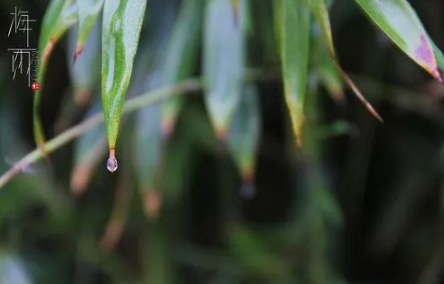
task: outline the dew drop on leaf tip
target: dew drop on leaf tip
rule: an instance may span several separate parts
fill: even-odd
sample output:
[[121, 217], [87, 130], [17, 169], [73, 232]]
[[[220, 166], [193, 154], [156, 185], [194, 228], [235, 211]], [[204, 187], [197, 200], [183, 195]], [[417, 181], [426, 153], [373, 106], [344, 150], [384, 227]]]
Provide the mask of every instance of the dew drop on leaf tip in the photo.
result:
[[115, 157], [114, 150], [110, 150], [110, 154], [108, 159], [107, 162], [107, 168], [111, 173], [115, 172], [118, 168], [118, 163], [116, 158]]

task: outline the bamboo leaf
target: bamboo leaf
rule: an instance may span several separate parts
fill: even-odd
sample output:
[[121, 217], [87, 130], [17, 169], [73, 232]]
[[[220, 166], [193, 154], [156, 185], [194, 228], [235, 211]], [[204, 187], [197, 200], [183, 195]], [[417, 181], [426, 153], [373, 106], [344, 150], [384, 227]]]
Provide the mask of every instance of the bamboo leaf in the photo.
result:
[[235, 24], [234, 16], [229, 0], [209, 0], [206, 5], [205, 18], [204, 43], [204, 68], [206, 94], [205, 99], [213, 126], [219, 139], [225, 140], [227, 128], [232, 118], [233, 113], [237, 105], [242, 85], [242, 77], [244, 72], [245, 56], [244, 52], [245, 38], [245, 14], [246, 4], [244, 0], [239, 0], [239, 25]]
[[233, 156], [236, 165], [241, 175], [244, 182], [244, 187], [251, 188], [254, 179], [255, 167], [255, 157], [257, 152], [258, 142], [260, 133], [260, 116], [258, 92], [255, 86], [250, 84], [246, 86], [241, 97], [233, 118], [233, 121], [230, 127], [227, 140], [229, 149]]
[[355, 0], [357, 3], [373, 21], [396, 45], [412, 59], [434, 77], [440, 81], [442, 81], [438, 68], [435, 54], [433, 50], [433, 46], [421, 22], [416, 13], [406, 0], [391, 0], [381, 1], [359, 0]]
[[[161, 127], [162, 103], [158, 103], [152, 105], [144, 110], [140, 110], [136, 115], [134, 143], [134, 161], [138, 184], [143, 199], [143, 203], [146, 215], [151, 220], [157, 218], [163, 197], [163, 189], [160, 188], [161, 171], [163, 170], [164, 156], [163, 138], [161, 134]], [[143, 73], [141, 78], [144, 91], [155, 89], [164, 85], [164, 80], [174, 80], [174, 76], [181, 76], [182, 70], [178, 70], [168, 69], [172, 66], [166, 66], [164, 59], [168, 51], [164, 47], [168, 42], [171, 31], [174, 27], [177, 12], [179, 9], [179, 1], [170, 2], [170, 5], [164, 5], [163, 1], [159, 0], [158, 2], [152, 2], [153, 6], [150, 11], [162, 16], [151, 29], [148, 39], [147, 49], [151, 50], [152, 56], [152, 65], [148, 71]]]
[[118, 133], [119, 124], [126, 93], [128, 87], [132, 72], [134, 58], [137, 48], [146, 5], [146, 1], [112, 0], [105, 1], [102, 31], [102, 101], [107, 132], [108, 144], [110, 151], [110, 156], [106, 167], [113, 173], [117, 168], [117, 161], [115, 157], [115, 149]]
[[95, 24], [98, 16], [100, 12], [103, 5], [104, 0], [76, 0], [78, 9], [78, 37], [74, 55], [74, 62], [76, 59], [82, 52], [86, 41], [91, 30]]
[[330, 56], [326, 46], [322, 37], [320, 33], [320, 28], [316, 22], [313, 26], [312, 32], [313, 50], [311, 57], [312, 63], [316, 72], [316, 73], [319, 78], [320, 82], [326, 89], [332, 98], [334, 100], [339, 103], [343, 102], [344, 98], [343, 83], [341, 75], [336, 66], [334, 60]]
[[293, 130], [296, 137], [296, 142], [301, 146], [301, 133], [304, 116], [304, 103], [306, 91], [308, 67], [310, 32], [310, 11], [306, 2], [298, 0], [282, 0], [281, 13], [281, 53], [283, 76], [284, 80], [285, 98], [290, 114]]
[[37, 82], [39, 83], [39, 87], [34, 96], [33, 103], [33, 117], [34, 139], [38, 147], [47, 155], [46, 151], [43, 146], [45, 142], [45, 137], [39, 114], [39, 109], [42, 93], [44, 79], [44, 75], [46, 70], [47, 60], [53, 49], [57, 41], [60, 39], [70, 26], [74, 24], [76, 20], [76, 6], [74, 0], [53, 0], [50, 4], [44, 16], [41, 31], [38, 50], [42, 56], [37, 59], [38, 61]]
[[[92, 176], [94, 170], [98, 163], [106, 156], [106, 138], [104, 134], [105, 130], [105, 125], [100, 125], [100, 126], [85, 134], [75, 141], [74, 150], [74, 166], [71, 177], [71, 189], [76, 195], [84, 192]], [[86, 120], [100, 112], [101, 105], [99, 96], [88, 112], [85, 119]]]
[[91, 31], [91, 36], [83, 43], [84, 49], [82, 56], [76, 60], [75, 64], [71, 64], [71, 54], [75, 53], [77, 41], [78, 28], [73, 28], [69, 33], [69, 41], [68, 66], [70, 78], [74, 89], [74, 99], [77, 104], [82, 106], [88, 104], [90, 101], [91, 95], [94, 93], [100, 79], [100, 69], [101, 37], [101, 27], [99, 22], [96, 22]]
[[[166, 53], [164, 57], [163, 82], [166, 86], [190, 76], [195, 66], [198, 51], [203, 9], [203, 0], [188, 0], [182, 3], [180, 13], [171, 35]], [[183, 102], [182, 98], [178, 97], [169, 100], [162, 104], [162, 132], [164, 137], [169, 137], [174, 129], [176, 119]]]
[[327, 6], [324, 0], [311, 0], [311, 7], [315, 18], [317, 22], [321, 28], [322, 35], [331, 57], [336, 67], [344, 80], [347, 84], [352, 90], [356, 96], [365, 106], [370, 113], [375, 117], [382, 122], [383, 120], [369, 102], [365, 98], [357, 87], [354, 83], [349, 77], [342, 69], [337, 60], [333, 42], [329, 15]]

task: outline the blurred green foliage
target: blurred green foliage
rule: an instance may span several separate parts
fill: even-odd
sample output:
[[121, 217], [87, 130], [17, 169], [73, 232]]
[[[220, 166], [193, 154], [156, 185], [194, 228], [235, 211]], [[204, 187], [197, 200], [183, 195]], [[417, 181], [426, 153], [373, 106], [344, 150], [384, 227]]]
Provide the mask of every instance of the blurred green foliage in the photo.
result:
[[[156, 103], [123, 116], [117, 147], [119, 170], [111, 175], [105, 167], [107, 147], [105, 125], [100, 125], [52, 153], [49, 161], [43, 160], [20, 169], [20, 173], [0, 190], [0, 284], [42, 283], [120, 283], [124, 284], [227, 283], [441, 283], [444, 253], [442, 209], [443, 163], [441, 151], [444, 126], [442, 100], [444, 89], [395, 46], [362, 12], [356, 4], [345, 0], [328, 1], [336, 58], [386, 122], [381, 125], [344, 87], [325, 42], [325, 27], [314, 23], [311, 27], [302, 137], [302, 147], [297, 149], [283, 91], [280, 58], [283, 47], [280, 41], [280, 11], [272, 0], [252, 1], [225, 1], [223, 13], [243, 30], [229, 29], [223, 19], [204, 17], [204, 13], [217, 14], [216, 6], [206, 9], [195, 0], [149, 0], [127, 94], [128, 99], [187, 78], [204, 74], [215, 77], [202, 90], [185, 93], [168, 101]], [[55, 45], [46, 67], [45, 80], [41, 84], [39, 112], [45, 136], [51, 138], [100, 111], [100, 24], [83, 23], [92, 31], [75, 63], [72, 58], [76, 50], [76, 25]], [[0, 173], [4, 173], [35, 147], [33, 133], [33, 95], [25, 75], [18, 75], [13, 79], [10, 48], [24, 47], [23, 33], [8, 34], [15, 6], [35, 20], [29, 33], [29, 46], [37, 48], [48, 1], [1, 1], [0, 50], [0, 85]], [[443, 3], [439, 0], [410, 0], [431, 39], [442, 49], [444, 42]], [[213, 125], [211, 110], [219, 111], [218, 100], [228, 84], [238, 96], [225, 133]], [[219, 47], [231, 40], [236, 44], [218, 51], [211, 47], [217, 41]], [[248, 82], [238, 88], [242, 70], [247, 72]], [[209, 55], [213, 58], [221, 56], [222, 61], [204, 62]], [[216, 103], [207, 100], [214, 90]], [[62, 25], [52, 29], [68, 28]]]

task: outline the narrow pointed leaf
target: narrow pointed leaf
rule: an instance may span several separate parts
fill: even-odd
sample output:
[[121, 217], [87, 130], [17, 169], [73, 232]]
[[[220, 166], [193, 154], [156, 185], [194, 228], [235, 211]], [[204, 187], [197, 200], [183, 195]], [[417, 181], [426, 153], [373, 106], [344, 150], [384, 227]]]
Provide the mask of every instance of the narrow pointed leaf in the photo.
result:
[[362, 102], [370, 113], [380, 121], [382, 122], [383, 120], [369, 102], [365, 98], [357, 87], [354, 83], [349, 77], [342, 69], [337, 60], [335, 51], [331, 29], [330, 19], [328, 13], [328, 9], [326, 4], [324, 0], [311, 0], [311, 7], [315, 18], [317, 22], [321, 28], [322, 35], [331, 57], [336, 67], [344, 80], [354, 93], [358, 99]]
[[136, 118], [135, 138], [134, 156], [139, 184], [139, 188], [144, 191], [154, 190], [157, 189], [158, 183], [157, 185], [158, 166], [160, 162], [161, 155], [161, 147], [162, 143], [160, 125], [160, 104], [156, 104], [138, 112]]
[[[133, 158], [139, 190], [141, 191], [142, 201], [146, 215], [150, 219], [156, 218], [162, 202], [163, 196], [163, 189], [159, 187], [164, 156], [163, 138], [161, 134], [161, 119], [163, 102], [152, 105], [145, 109], [138, 111], [136, 115], [134, 139], [134, 154]], [[174, 28], [177, 13], [180, 6], [178, 1], [170, 1], [170, 5], [163, 5], [163, 1], [159, 0], [154, 2], [150, 10], [154, 17], [159, 17], [159, 19], [154, 18], [156, 24], [152, 26], [150, 32], [147, 37], [148, 44], [146, 49], [151, 51], [150, 68], [142, 74], [141, 80], [144, 92], [164, 86], [164, 80], [171, 80], [173, 83], [177, 75], [181, 77], [184, 70], [170, 68], [174, 66], [166, 66], [165, 60], [167, 52], [171, 52], [171, 50], [165, 48], [169, 41], [171, 32]], [[180, 64], [180, 62], [170, 62], [167, 64]], [[147, 61], [144, 65], [149, 65]]]
[[255, 169], [255, 159], [257, 151], [259, 137], [260, 125], [259, 95], [255, 86], [253, 85], [247, 85], [244, 90], [241, 96], [240, 101], [235, 112], [232, 123], [228, 132], [227, 143], [236, 165], [244, 181], [250, 183], [253, 181]]
[[127, 90], [131, 77], [134, 58], [137, 48], [146, 5], [146, 1], [114, 0], [107, 0], [104, 6], [102, 33], [102, 101], [107, 132], [108, 143], [110, 150], [110, 161], [111, 171], [115, 170], [115, 162], [114, 151], [117, 139], [121, 114], [124, 103]]
[[320, 29], [319, 24], [315, 23], [312, 30], [312, 40], [313, 44], [311, 58], [312, 64], [320, 81], [320, 84], [324, 86], [330, 95], [336, 102], [340, 102], [344, 101], [343, 81], [341, 75], [336, 66], [333, 58], [330, 57], [329, 53], [322, 37], [320, 34]]
[[[203, 8], [204, 4], [202, 0], [187, 0], [182, 3], [181, 10], [172, 32], [168, 45], [167, 51], [164, 57], [163, 82], [166, 86], [172, 84], [188, 77], [192, 74], [196, 62], [200, 40], [202, 16], [203, 16]], [[176, 119], [183, 101], [182, 97], [177, 97], [165, 101], [162, 107], [162, 130], [164, 137], [168, 137], [173, 131]]]
[[310, 31], [310, 12], [309, 7], [305, 1], [297, 0], [282, 0], [281, 13], [281, 52], [283, 76], [284, 80], [285, 98], [290, 114], [293, 130], [296, 137], [296, 141], [300, 146], [301, 136], [301, 131], [304, 118], [304, 102], [306, 93], [308, 66], [309, 51]]
[[438, 80], [443, 81], [438, 69], [436, 57], [433, 48], [432, 44], [421, 22], [416, 13], [406, 0], [387, 0], [383, 1], [365, 0], [355, 0], [364, 11], [383, 32], [403, 51], [418, 64]]
[[231, 120], [238, 101], [242, 86], [242, 77], [244, 72], [245, 56], [245, 52], [244, 48], [245, 42], [245, 0], [239, 0], [239, 18], [238, 25], [235, 24], [234, 16], [230, 2], [230, 0], [207, 0], [205, 15], [204, 48], [204, 68], [206, 95], [205, 98], [207, 106], [213, 126], [219, 139], [224, 140], [226, 135], [227, 128]]
[[[105, 127], [102, 123], [99, 127], [97, 127], [86, 133], [76, 140], [74, 146], [74, 165], [71, 177], [71, 189], [74, 193], [79, 194], [83, 192], [88, 184], [97, 165], [106, 155], [106, 144]], [[99, 97], [97, 97], [95, 102], [89, 110], [85, 118], [85, 120], [99, 113], [101, 106]]]
[[69, 54], [67, 52], [69, 73], [72, 84], [74, 88], [74, 96], [75, 102], [79, 105], [84, 105], [90, 101], [90, 97], [94, 93], [96, 88], [99, 84], [100, 78], [100, 68], [101, 36], [101, 26], [99, 22], [96, 22], [91, 31], [91, 36], [83, 43], [84, 49], [81, 57], [76, 60], [75, 64], [72, 64], [72, 56], [75, 52], [77, 41], [78, 28], [73, 28], [69, 33]]
[[100, 12], [103, 5], [104, 0], [76, 0], [78, 9], [78, 37], [75, 51], [74, 55], [74, 59], [83, 51], [84, 45], [89, 35], [91, 30], [96, 23], [97, 18]]
[[39, 110], [43, 86], [45, 72], [48, 58], [56, 43], [67, 30], [72, 25], [75, 23], [77, 14], [76, 11], [77, 8], [75, 4], [74, 0], [53, 0], [50, 4], [44, 16], [39, 40], [38, 55], [39, 53], [38, 62], [37, 81], [40, 85], [34, 96], [33, 105], [33, 117], [34, 139], [38, 147], [41, 148], [46, 156], [46, 152], [44, 149], [45, 138], [39, 114]]

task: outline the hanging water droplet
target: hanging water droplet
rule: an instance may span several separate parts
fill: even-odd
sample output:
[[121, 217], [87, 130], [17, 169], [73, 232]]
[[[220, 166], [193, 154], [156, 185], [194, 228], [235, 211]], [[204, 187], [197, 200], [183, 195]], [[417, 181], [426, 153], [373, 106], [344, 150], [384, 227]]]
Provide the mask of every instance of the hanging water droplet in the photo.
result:
[[110, 156], [107, 161], [107, 169], [112, 173], [116, 171], [118, 167], [118, 164], [117, 160], [114, 156]]

